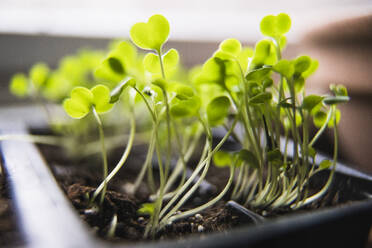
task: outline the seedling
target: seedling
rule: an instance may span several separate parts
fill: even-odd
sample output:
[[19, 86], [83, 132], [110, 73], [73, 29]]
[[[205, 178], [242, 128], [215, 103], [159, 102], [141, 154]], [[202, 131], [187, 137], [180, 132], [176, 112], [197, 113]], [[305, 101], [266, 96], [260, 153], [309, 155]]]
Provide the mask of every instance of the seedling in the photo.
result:
[[[69, 86], [70, 97], [63, 101], [63, 106], [68, 115], [76, 119], [86, 119], [89, 123], [89, 116], [93, 115], [93, 120], [98, 127], [103, 168], [103, 180], [90, 198], [91, 203], [99, 196], [102, 205], [108, 183], [124, 165], [132, 149], [137, 127], [146, 127], [149, 132], [147, 153], [137, 178], [131, 184], [127, 193], [135, 195], [140, 184], [144, 182], [152, 193], [150, 199], [138, 210], [138, 214], [150, 216], [144, 237], [153, 237], [168, 224], [204, 210], [222, 199], [231, 188], [231, 198], [255, 209], [299, 208], [318, 200], [326, 193], [334, 176], [338, 150], [337, 125], [341, 117], [337, 105], [349, 100], [346, 88], [340, 85], [331, 85], [332, 96], [307, 95], [305, 86], [307, 78], [313, 74], [319, 65], [317, 61], [305, 55], [292, 59], [282, 59], [282, 52], [286, 45], [286, 33], [290, 30], [291, 21], [288, 15], [282, 13], [276, 16], [270, 15], [263, 18], [260, 25], [261, 32], [266, 38], [256, 43], [255, 48], [245, 47], [236, 39], [225, 39], [219, 46], [217, 50], [203, 65], [192, 69], [188, 78], [181, 74], [178, 51], [172, 48], [164, 52], [163, 47], [171, 33], [168, 20], [161, 15], [154, 15], [145, 23], [137, 23], [129, 30], [132, 43], [148, 52], [144, 56], [129, 42], [115, 42], [103, 60], [95, 67], [93, 84], [84, 82], [80, 73], [71, 73], [74, 79]], [[101, 114], [109, 112], [115, 103], [120, 109], [106, 114], [107, 118], [117, 119], [121, 116], [130, 120], [130, 133], [123, 155], [112, 171], [108, 173], [106, 145]], [[223, 190], [207, 202], [192, 209], [183, 210], [184, 204], [195, 192], [206, 177], [211, 164], [221, 167], [229, 167], [229, 177]], [[325, 160], [317, 167], [315, 163], [316, 152], [313, 147], [327, 127], [334, 130], [334, 148], [333, 161]], [[45, 65], [37, 65], [31, 74], [33, 88], [40, 89], [49, 85], [50, 73]], [[15, 75], [10, 86], [12, 93], [21, 96], [29, 95], [30, 82], [25, 75]], [[311, 178], [324, 169], [331, 169], [327, 182], [320, 191], [310, 195], [308, 185]], [[225, 151], [220, 148], [228, 138], [233, 138], [240, 147], [237, 151]], [[217, 127], [223, 127], [227, 132], [214, 147], [212, 130]], [[186, 178], [186, 167], [191, 161], [195, 161], [191, 175]], [[310, 137], [309, 129], [311, 120], [318, 129], [314, 136]], [[114, 234], [117, 219], [114, 215], [108, 235]], [[159, 177], [155, 177], [153, 162], [155, 154]], [[51, 89], [47, 95], [56, 101], [61, 97], [53, 94]], [[77, 72], [85, 71], [83, 63], [74, 67]], [[293, 140], [293, 149], [288, 151], [289, 138]], [[96, 60], [92, 57], [84, 62]], [[196, 152], [200, 144], [201, 153]]]

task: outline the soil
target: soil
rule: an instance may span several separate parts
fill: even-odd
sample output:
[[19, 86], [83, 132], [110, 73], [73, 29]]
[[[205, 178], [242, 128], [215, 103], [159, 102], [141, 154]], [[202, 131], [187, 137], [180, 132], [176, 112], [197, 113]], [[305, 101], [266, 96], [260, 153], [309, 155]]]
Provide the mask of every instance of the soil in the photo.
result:
[[[39, 146], [62, 188], [82, 218], [91, 226], [98, 236], [110, 241], [133, 242], [139, 240], [143, 241], [143, 234], [149, 217], [137, 215], [137, 211], [142, 203], [146, 202], [149, 196], [149, 192], [145, 186], [141, 186], [136, 196], [130, 196], [125, 193], [125, 182], [133, 182], [144, 159], [142, 151], [146, 148], [140, 146], [135, 148], [129, 157], [125, 168], [110, 182], [101, 212], [88, 205], [87, 195], [91, 195], [101, 180], [101, 161], [99, 155], [93, 159], [83, 159], [79, 161], [70, 161], [59, 148], [47, 146]], [[251, 220], [243, 217], [241, 213], [226, 205], [227, 197], [214, 206], [205, 210], [198, 215], [192, 216], [173, 223], [157, 234], [156, 239], [182, 239], [190, 235], [201, 235], [212, 232], [226, 232], [238, 226], [252, 224]], [[360, 192], [360, 188], [354, 188], [354, 183], [342, 176], [337, 176], [333, 183], [333, 188], [338, 190], [331, 190], [322, 202], [314, 204], [299, 211], [307, 211], [315, 208], [331, 206], [342, 203], [346, 204], [351, 201], [366, 198]], [[186, 203], [182, 211], [188, 208], [198, 206], [202, 203], [206, 202], [224, 187], [228, 177], [228, 170], [223, 170], [210, 167], [206, 180], [212, 184], [210, 191], [203, 194], [198, 192]], [[106, 237], [114, 214], [118, 215], [117, 224], [114, 237]], [[285, 209], [276, 212], [256, 211], [267, 218], [273, 218], [289, 212]], [[321, 176], [317, 179], [312, 181], [312, 187], [316, 189], [325, 183], [325, 177]], [[114, 164], [123, 149], [120, 149], [109, 156], [112, 160], [110, 164]], [[370, 185], [365, 185], [366, 192]]]
[[14, 247], [21, 246], [24, 242], [20, 231], [17, 224], [17, 220], [13, 208], [14, 205], [12, 201], [10, 191], [8, 187], [6, 179], [6, 174], [2, 173], [2, 169], [0, 165], [0, 247]]

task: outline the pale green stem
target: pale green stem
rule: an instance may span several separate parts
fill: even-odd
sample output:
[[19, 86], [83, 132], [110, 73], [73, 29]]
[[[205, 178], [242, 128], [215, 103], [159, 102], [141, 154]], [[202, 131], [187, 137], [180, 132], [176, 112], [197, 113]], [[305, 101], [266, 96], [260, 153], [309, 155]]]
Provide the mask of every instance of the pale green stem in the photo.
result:
[[[132, 194], [135, 194], [140, 184], [143, 180], [145, 174], [148, 169], [149, 166], [152, 166], [152, 164], [151, 164], [155, 146], [155, 138], [154, 129], [150, 139], [149, 145], [145, 161], [142, 166], [140, 173], [137, 177], [133, 187], [133, 191]], [[153, 182], [151, 183], [150, 181], [150, 184], [153, 184]]]
[[[298, 206], [296, 205], [292, 207], [296, 208], [307, 205], [321, 198], [328, 190], [330, 186], [333, 179], [336, 168], [337, 163], [338, 149], [338, 139], [337, 122], [335, 117], [334, 120], [334, 145], [333, 164], [332, 169], [330, 173], [329, 177], [326, 183], [322, 189], [317, 193], [310, 197], [309, 197]], [[332, 105], [332, 110], [335, 111], [335, 107], [333, 106]]]
[[[107, 177], [107, 166], [106, 169], [106, 176], [105, 176], [103, 181], [95, 191], [93, 195], [93, 197], [91, 201], [93, 201], [102, 190], [104, 192], [101, 194], [104, 195], [106, 188], [107, 184], [116, 174], [121, 168], [124, 164], [128, 157], [132, 148], [135, 134], [135, 127], [136, 127], [135, 123], [135, 119], [134, 114], [132, 109], [130, 117], [131, 125], [131, 127], [129, 139], [125, 150], [121, 158], [115, 167], [110, 173]], [[106, 167], [107, 165], [107, 158], [106, 160]], [[102, 201], [103, 199], [101, 195], [101, 197]], [[104, 148], [104, 144], [103, 142], [103, 146]]]
[[184, 218], [195, 214], [202, 211], [207, 208], [210, 207], [220, 200], [226, 193], [230, 187], [232, 183], [234, 175], [234, 171], [235, 167], [231, 166], [230, 167], [230, 176], [227, 183], [225, 187], [220, 193], [220, 194], [210, 201], [198, 207], [181, 213], [176, 215], [169, 218], [169, 221], [163, 223], [163, 225], [167, 224], [167, 223], [176, 221], [176, 220]]
[[96, 189], [91, 200], [92, 203], [101, 191], [102, 189], [102, 193], [100, 199], [100, 206], [103, 203], [106, 191], [107, 186], [106, 177], [107, 179], [108, 169], [107, 155], [105, 147], [104, 134], [103, 126], [98, 114], [96, 111], [95, 107], [92, 108], [93, 114], [97, 122], [99, 131], [99, 135], [101, 143], [101, 147], [103, 166], [103, 182], [101, 190], [98, 190], [100, 187]]
[[[221, 147], [225, 142], [230, 135], [233, 129], [234, 129], [238, 119], [236, 117], [230, 129], [216, 146], [213, 150], [213, 151], [209, 153], [206, 159], [197, 166], [190, 177], [166, 206], [162, 211], [161, 210], [160, 217], [161, 217], [165, 214], [169, 207], [173, 205], [173, 204], [186, 189], [193, 181], [200, 171], [205, 165], [212, 157]], [[206, 143], [206, 147], [207, 146], [211, 145], [208, 143]], [[202, 121], [203, 125], [205, 124]]]
[[325, 122], [317, 132], [309, 144], [310, 147], [312, 147], [317, 140], [322, 134], [325, 130], [328, 125], [329, 122], [332, 116], [333, 112], [333, 108], [332, 107], [329, 111]]

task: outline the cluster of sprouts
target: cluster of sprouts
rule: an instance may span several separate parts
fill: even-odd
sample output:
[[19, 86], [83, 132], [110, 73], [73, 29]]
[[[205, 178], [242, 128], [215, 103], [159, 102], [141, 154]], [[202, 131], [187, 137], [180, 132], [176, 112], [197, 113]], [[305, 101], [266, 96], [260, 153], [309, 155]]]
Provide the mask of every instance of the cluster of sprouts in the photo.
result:
[[[31, 69], [29, 77], [19, 73], [13, 77], [10, 88], [15, 95], [33, 97], [43, 105], [46, 101], [61, 103], [67, 114], [85, 127], [77, 128], [81, 133], [85, 129], [98, 130], [99, 148], [102, 156], [103, 180], [89, 200], [90, 204], [103, 205], [107, 185], [119, 170], [123, 170], [136, 138], [147, 141], [146, 157], [136, 179], [132, 183], [128, 193], [135, 195], [140, 185], [144, 183], [152, 194], [148, 202], [143, 204], [138, 213], [150, 216], [144, 236], [153, 236], [168, 224], [185, 217], [193, 215], [213, 205], [224, 197], [228, 197], [248, 207], [260, 209], [299, 208], [321, 198], [328, 189], [334, 174], [337, 156], [337, 124], [341, 116], [336, 104], [348, 101], [347, 90], [341, 85], [331, 85], [332, 96], [307, 95], [305, 91], [306, 80], [318, 68], [318, 62], [308, 56], [302, 56], [292, 59], [282, 59], [282, 52], [286, 45], [286, 35], [292, 22], [287, 14], [265, 16], [261, 21], [260, 29], [265, 38], [256, 43], [254, 48], [242, 46], [237, 39], [227, 39], [221, 42], [217, 50], [203, 65], [194, 67], [188, 72], [179, 65], [179, 52], [175, 49], [163, 49], [171, 30], [167, 19], [161, 15], [152, 15], [146, 23], [136, 23], [130, 30], [131, 43], [127, 41], [113, 42], [108, 53], [86, 50], [75, 56], [66, 57], [54, 72], [44, 64], [37, 64]], [[192, 209], [183, 210], [184, 204], [196, 191], [204, 180], [212, 164], [221, 167], [228, 167], [230, 172], [224, 188], [208, 201]], [[315, 165], [316, 152], [313, 147], [320, 136], [328, 127], [334, 131], [334, 156], [332, 161], [325, 160], [319, 165]], [[126, 146], [120, 159], [112, 170], [108, 171], [107, 153], [109, 141], [105, 138], [106, 122], [108, 129], [125, 133], [119, 143]], [[329, 178], [323, 187], [316, 193], [308, 191], [309, 180], [320, 171], [330, 169]], [[233, 139], [240, 148], [231, 152], [220, 149], [229, 137]], [[212, 132], [214, 128], [223, 128], [225, 132], [216, 145]], [[310, 128], [313, 122], [317, 128], [315, 135], [311, 137]], [[288, 150], [289, 139], [293, 140], [293, 150]], [[190, 162], [192, 166], [191, 175], [186, 175]], [[139, 52], [134, 45], [146, 51], [146, 53]], [[154, 173], [154, 160], [159, 173]]]

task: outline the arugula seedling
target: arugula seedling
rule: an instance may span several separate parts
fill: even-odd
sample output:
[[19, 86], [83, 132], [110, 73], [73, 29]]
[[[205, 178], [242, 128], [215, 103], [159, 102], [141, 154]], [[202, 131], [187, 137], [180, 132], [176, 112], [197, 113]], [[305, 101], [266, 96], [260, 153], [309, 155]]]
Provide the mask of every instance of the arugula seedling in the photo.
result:
[[[103, 191], [100, 198], [100, 204], [102, 204], [105, 196], [107, 184], [106, 183], [106, 179], [108, 175], [108, 171], [107, 156], [105, 145], [103, 123], [98, 115], [109, 111], [114, 106], [110, 102], [110, 91], [108, 87], [103, 85], [98, 85], [89, 90], [84, 87], [77, 87], [72, 90], [70, 97], [63, 102], [63, 106], [67, 114], [73, 118], [80, 119], [84, 117], [91, 112], [92, 112], [94, 116], [97, 123], [101, 145], [101, 150], [103, 166], [103, 178], [104, 182]], [[98, 188], [94, 193], [92, 199], [91, 197], [91, 202], [93, 202], [99, 193]]]

